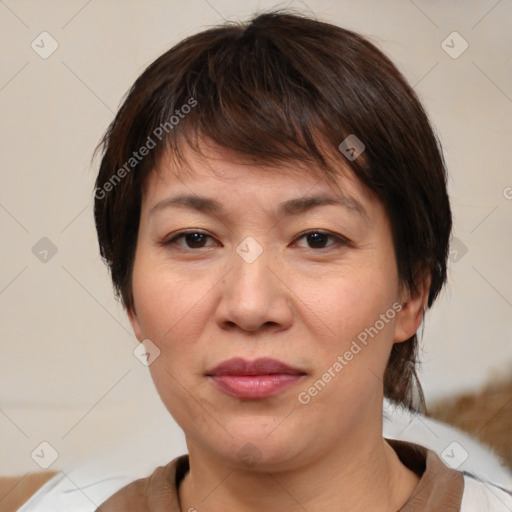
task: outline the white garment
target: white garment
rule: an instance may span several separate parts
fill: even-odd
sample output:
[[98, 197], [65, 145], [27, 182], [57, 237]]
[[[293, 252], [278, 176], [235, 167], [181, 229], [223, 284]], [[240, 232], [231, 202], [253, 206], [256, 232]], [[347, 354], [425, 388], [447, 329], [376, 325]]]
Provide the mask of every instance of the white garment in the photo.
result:
[[500, 488], [485, 482], [479, 481], [475, 478], [466, 474], [464, 477], [464, 489], [460, 511], [463, 512], [508, 512], [512, 511], [512, 492], [507, 492]]
[[[464, 489], [461, 507], [461, 512], [512, 512], [512, 472], [502, 466], [496, 456], [488, 449], [457, 429], [421, 415], [412, 413], [385, 401], [383, 437], [411, 442], [433, 450], [449, 466], [460, 471], [464, 471]], [[150, 453], [161, 454], [155, 457], [149, 456], [146, 446], [143, 453], [136, 453], [137, 443], [129, 442], [123, 457], [115, 453], [107, 454], [79, 467], [62, 471], [45, 484], [18, 512], [94, 512], [98, 506], [124, 486], [137, 479], [149, 475], [153, 469], [163, 463], [160, 447], [165, 445], [165, 441], [156, 436], [153, 440], [155, 449]], [[128, 451], [129, 463], [125, 462]]]

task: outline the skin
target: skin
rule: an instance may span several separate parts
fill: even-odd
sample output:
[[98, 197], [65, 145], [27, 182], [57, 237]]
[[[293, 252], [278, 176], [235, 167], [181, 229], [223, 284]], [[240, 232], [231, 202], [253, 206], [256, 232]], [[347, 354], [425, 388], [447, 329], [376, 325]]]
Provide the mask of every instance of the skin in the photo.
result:
[[[430, 281], [419, 283], [417, 295], [400, 286], [388, 218], [381, 203], [345, 169], [336, 179], [339, 190], [313, 169], [292, 163], [271, 167], [243, 162], [235, 155], [212, 145], [203, 145], [203, 157], [186, 148], [186, 163], [178, 166], [171, 158], [164, 158], [157, 172], [151, 172], [144, 191], [133, 274], [134, 308], [127, 312], [138, 340], [150, 339], [161, 352], [149, 368], [163, 403], [185, 433], [191, 468], [179, 487], [180, 510], [231, 511], [395, 511], [407, 501], [420, 478], [403, 465], [382, 436], [383, 375], [392, 345], [412, 337], [421, 323]], [[233, 357], [272, 357], [306, 373], [298, 382], [272, 398], [241, 400], [219, 391], [204, 373], [219, 363]], [[403, 309], [305, 406], [297, 400], [298, 393], [308, 390], [350, 347], [353, 340], [397, 302]], [[361, 204], [364, 214], [352, 206], [324, 205], [287, 215], [277, 212], [282, 201], [321, 193], [333, 196], [341, 191]], [[176, 194], [191, 194], [216, 199], [223, 207], [222, 213], [201, 212], [186, 206], [155, 207], [159, 203]], [[253, 237], [263, 250], [257, 259], [249, 264], [235, 250], [247, 236]], [[252, 466], [245, 464], [236, 454], [249, 442], [260, 459]], [[182, 237], [163, 245], [183, 230], [198, 231], [208, 236]], [[310, 238], [302, 234], [320, 230], [335, 236]]]

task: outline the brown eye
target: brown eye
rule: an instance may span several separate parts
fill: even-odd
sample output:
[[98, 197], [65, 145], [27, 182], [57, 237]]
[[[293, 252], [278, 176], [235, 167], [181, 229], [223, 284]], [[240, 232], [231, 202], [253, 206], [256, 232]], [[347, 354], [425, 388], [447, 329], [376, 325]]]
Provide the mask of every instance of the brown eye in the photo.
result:
[[205, 243], [206, 235], [205, 235], [201, 233], [187, 233], [189, 234], [185, 234], [183, 238], [188, 246], [192, 248], [198, 248], [203, 247], [204, 243]]
[[212, 238], [212, 237], [204, 233], [196, 231], [189, 231], [180, 233], [168, 240], [162, 242], [162, 245], [166, 246], [177, 245], [186, 249], [199, 249], [213, 244], [206, 245], [207, 240]]
[[[305, 248], [316, 249], [321, 249], [328, 248], [336, 244], [347, 245], [348, 241], [340, 236], [336, 235], [326, 232], [316, 230], [314, 231], [310, 231], [299, 236], [297, 240], [305, 239], [307, 244]], [[301, 247], [305, 247], [304, 245], [296, 244]], [[334, 241], [328, 244], [329, 240], [333, 240]]]
[[312, 248], [324, 248], [326, 245], [328, 241], [329, 237], [327, 234], [318, 232], [314, 232], [307, 235], [306, 234], [306, 238], [308, 242]]

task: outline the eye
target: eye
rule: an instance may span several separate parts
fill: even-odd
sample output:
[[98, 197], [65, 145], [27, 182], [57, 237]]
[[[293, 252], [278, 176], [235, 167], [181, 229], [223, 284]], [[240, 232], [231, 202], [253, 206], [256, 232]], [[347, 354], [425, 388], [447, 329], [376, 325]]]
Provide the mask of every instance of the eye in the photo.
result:
[[[295, 245], [302, 247], [313, 249], [326, 249], [335, 245], [350, 245], [349, 240], [339, 235], [335, 235], [331, 233], [318, 230], [311, 230], [300, 235], [294, 240], [305, 240], [307, 245], [300, 244], [296, 242]], [[213, 240], [211, 236], [200, 231], [183, 231], [175, 235], [160, 242], [160, 245], [167, 246], [176, 245], [185, 249], [199, 249], [217, 245], [214, 243], [207, 244], [208, 239]]]
[[[209, 246], [205, 244], [207, 239], [211, 239], [213, 240], [211, 236], [199, 231], [185, 231], [180, 233], [179, 233], [171, 238], [163, 240], [160, 244], [164, 246], [177, 245], [186, 249], [198, 249]], [[178, 241], [183, 241], [183, 243], [179, 243]], [[214, 243], [209, 245], [215, 245]]]
[[[312, 230], [301, 235], [295, 240], [305, 239], [307, 244], [310, 244], [308, 248], [317, 249], [321, 249], [328, 248], [334, 245], [338, 244], [345, 245], [349, 245], [349, 241], [343, 237], [326, 232], [317, 230]], [[334, 240], [334, 243], [327, 244], [329, 239]], [[304, 247], [304, 245], [295, 244], [301, 247]]]

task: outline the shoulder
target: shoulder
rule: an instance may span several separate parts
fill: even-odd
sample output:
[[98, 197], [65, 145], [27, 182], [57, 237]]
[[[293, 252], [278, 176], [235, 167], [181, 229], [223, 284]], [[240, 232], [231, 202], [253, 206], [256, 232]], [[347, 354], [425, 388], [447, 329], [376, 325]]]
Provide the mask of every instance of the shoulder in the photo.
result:
[[94, 512], [99, 504], [128, 482], [125, 475], [112, 475], [102, 478], [95, 478], [83, 477], [80, 472], [72, 471], [68, 472], [60, 471], [44, 485], [21, 507], [17, 512], [70, 512]]
[[136, 510], [141, 512], [145, 512], [148, 508], [146, 502], [147, 488], [152, 477], [147, 477], [131, 482], [111, 496], [96, 509], [96, 512], [123, 512], [131, 510]]
[[157, 467], [149, 477], [139, 479], [130, 483], [111, 496], [97, 508], [96, 512], [150, 512], [156, 510], [165, 510], [169, 512], [180, 512], [178, 493], [179, 483], [189, 469], [188, 455], [183, 455], [174, 459], [166, 465]]
[[498, 486], [481, 480], [469, 474], [464, 474], [464, 490], [461, 505], [461, 512], [510, 512], [512, 509], [512, 492], [504, 489]]
[[449, 467], [465, 473], [470, 474], [483, 481], [491, 482], [498, 487], [512, 490], [512, 474], [509, 468], [504, 465], [497, 456], [489, 447], [479, 442], [469, 435], [456, 428], [399, 406], [385, 399], [384, 404], [384, 417], [383, 432], [385, 438], [399, 440], [420, 445], [436, 453], [441, 460]]
[[164, 466], [158, 466], [148, 477], [134, 478], [131, 470], [111, 472], [96, 466], [92, 468], [78, 468], [68, 472], [62, 471], [57, 474], [35, 493], [29, 501], [19, 509], [19, 512], [93, 512], [127, 512], [132, 511], [143, 512], [164, 506], [165, 511], [174, 512], [177, 501], [177, 479], [189, 470], [187, 454], [174, 459]]

